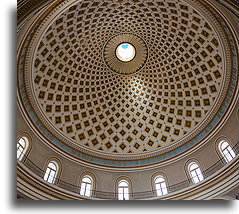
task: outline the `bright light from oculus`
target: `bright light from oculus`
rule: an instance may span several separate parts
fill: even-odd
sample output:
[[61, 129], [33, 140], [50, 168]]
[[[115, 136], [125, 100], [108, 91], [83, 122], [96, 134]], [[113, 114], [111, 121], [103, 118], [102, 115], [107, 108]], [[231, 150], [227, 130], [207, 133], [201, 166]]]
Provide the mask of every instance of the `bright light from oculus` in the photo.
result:
[[122, 43], [124, 44], [120, 44], [117, 48], [116, 51], [116, 55], [118, 59], [124, 62], [127, 62], [132, 60], [135, 56], [135, 50], [134, 46], [128, 43]]

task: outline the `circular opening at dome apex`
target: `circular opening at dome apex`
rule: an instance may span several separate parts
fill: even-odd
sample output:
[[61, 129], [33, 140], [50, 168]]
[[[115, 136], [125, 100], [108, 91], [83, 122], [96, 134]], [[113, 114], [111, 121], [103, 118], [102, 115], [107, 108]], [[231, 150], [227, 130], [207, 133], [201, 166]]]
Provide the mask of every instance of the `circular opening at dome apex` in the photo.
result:
[[116, 49], [116, 55], [118, 59], [124, 62], [128, 62], [132, 60], [135, 56], [135, 50], [134, 46], [129, 43], [123, 43], [119, 45]]

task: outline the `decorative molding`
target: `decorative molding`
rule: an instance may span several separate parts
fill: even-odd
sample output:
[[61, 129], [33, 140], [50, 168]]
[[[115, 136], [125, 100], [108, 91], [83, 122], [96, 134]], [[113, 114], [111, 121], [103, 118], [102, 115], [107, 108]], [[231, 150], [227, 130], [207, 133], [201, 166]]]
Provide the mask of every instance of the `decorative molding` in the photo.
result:
[[[207, 122], [214, 119], [214, 122], [212, 123], [205, 129], [206, 123], [205, 123], [194, 133], [198, 136], [191, 141], [187, 142], [194, 136], [192, 135], [168, 147], [164, 148], [157, 152], [148, 153], [142, 154], [138, 157], [137, 155], [129, 155], [125, 156], [109, 155], [99, 153], [90, 149], [86, 149], [77, 145], [71, 140], [66, 138], [59, 133], [54, 127], [50, 126], [48, 122], [45, 122], [43, 127], [38, 120], [40, 118], [34, 118], [33, 111], [28, 112], [38, 128], [39, 129], [46, 134], [45, 137], [57, 146], [74, 156], [83, 159], [87, 162], [88, 161], [96, 163], [100, 165], [111, 167], [124, 167], [145, 166], [155, 164], [164, 161], [173, 156], [177, 155], [190, 148], [196, 145], [199, 141], [203, 141], [204, 137], [202, 133], [207, 135], [211, 130], [215, 129], [216, 123], [218, 127], [225, 112], [225, 109], [221, 109], [221, 112], [217, 112], [220, 105], [215, 107], [213, 114], [218, 113], [217, 117], [213, 118], [212, 113], [210, 117], [207, 118]], [[222, 100], [223, 96], [220, 97], [220, 102], [224, 102], [227, 107], [230, 103], [230, 99], [232, 99], [232, 94], [236, 83], [236, 77], [234, 80], [235, 82], [230, 84], [231, 90], [229, 97], [225, 100]], [[213, 15], [205, 11], [211, 20], [210, 22], [214, 22], [219, 25], [217, 25], [217, 29], [222, 29], [218, 23]], [[228, 58], [227, 64], [229, 71], [231, 62], [229, 51], [230, 47], [226, 47], [228, 48], [227, 52]], [[30, 105], [28, 104], [27, 108], [32, 108], [31, 104], [36, 102], [32, 100]], [[233, 62], [233, 66], [237, 67], [237, 61]], [[31, 88], [28, 88], [28, 95], [31, 94]], [[229, 35], [228, 33], [226, 37], [224, 33], [223, 33], [224, 40]], [[226, 80], [229, 85], [229, 79], [227, 76]], [[232, 43], [231, 46], [232, 48], [233, 40], [227, 40]], [[20, 97], [19, 102], [28, 101], [25, 99], [20, 101]], [[37, 115], [43, 117], [39, 111]], [[58, 138], [55, 138], [50, 134], [52, 133]], [[25, 94], [20, 93], [21, 96], [25, 97]], [[45, 118], [42, 118], [40, 120], [44, 122]], [[38, 111], [38, 107], [36, 107], [35, 112]], [[26, 71], [30, 68], [25, 67]], [[56, 8], [53, 12], [57, 12]], [[209, 135], [213, 135], [212, 131]], [[70, 145], [67, 149], [66, 145]], [[201, 6], [198, 6], [198, 11]], [[234, 69], [233, 72], [237, 72]], [[51, 129], [51, 132], [47, 131]], [[128, 160], [132, 160], [129, 163]], [[32, 56], [30, 54], [30, 59]], [[26, 75], [29, 73], [27, 71]], [[54, 13], [51, 14], [54, 16]], [[226, 42], [223, 44], [227, 44]], [[23, 92], [21, 88], [21, 92]]]
[[[160, 197], [147, 197], [153, 194], [151, 191], [145, 192], [133, 192], [131, 200], [135, 197], [142, 200], [210, 200], [221, 196], [230, 190], [234, 187], [238, 185], [239, 173], [239, 155], [231, 162], [220, 169], [215, 173], [207, 177], [202, 181], [197, 184], [191, 185], [179, 190]], [[94, 197], [85, 197], [73, 192], [63, 189], [56, 185], [52, 185], [46, 182], [40, 177], [39, 177], [33, 173], [25, 166], [20, 162], [18, 162], [17, 170], [18, 174], [17, 184], [18, 190], [26, 195], [33, 191], [32, 196], [33, 200], [36, 197], [40, 199], [44, 194], [44, 200], [55, 200], [56, 198], [62, 200], [95, 200], [108, 199], [113, 200], [117, 199], [115, 192], [100, 192], [94, 191], [94, 195], [100, 198]], [[128, 177], [122, 176], [117, 178], [116, 184], [119, 179], [129, 179]], [[20, 187], [24, 184], [26, 189]]]

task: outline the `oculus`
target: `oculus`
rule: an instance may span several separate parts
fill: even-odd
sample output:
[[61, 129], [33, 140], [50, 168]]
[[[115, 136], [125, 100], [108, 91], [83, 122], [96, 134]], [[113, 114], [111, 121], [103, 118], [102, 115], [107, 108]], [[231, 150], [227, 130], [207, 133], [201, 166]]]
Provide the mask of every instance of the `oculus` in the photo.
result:
[[139, 71], [143, 68], [147, 61], [148, 57], [148, 49], [146, 45], [146, 44], [142, 38], [134, 34], [130, 33], [122, 33], [115, 35], [112, 37], [107, 41], [106, 40], [105, 46], [103, 52], [103, 59], [106, 65], [109, 69], [115, 73], [120, 74], [127, 75], [135, 73]]
[[116, 55], [118, 59], [124, 62], [128, 62], [132, 60], [135, 56], [135, 50], [134, 46], [128, 43], [123, 43], [119, 45], [116, 49]]

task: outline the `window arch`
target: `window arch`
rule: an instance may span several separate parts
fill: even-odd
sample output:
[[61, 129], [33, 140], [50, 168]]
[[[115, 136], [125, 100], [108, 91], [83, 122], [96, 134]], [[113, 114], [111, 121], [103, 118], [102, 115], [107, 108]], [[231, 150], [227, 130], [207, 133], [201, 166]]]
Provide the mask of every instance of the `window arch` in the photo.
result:
[[56, 180], [57, 174], [59, 170], [59, 168], [58, 164], [54, 161], [50, 161], [48, 164], [46, 171], [45, 170], [44, 180], [52, 184], [54, 184]]
[[163, 176], [156, 176], [154, 180], [155, 188], [157, 196], [159, 196], [166, 195], [168, 192], [166, 182]]
[[92, 195], [92, 191], [93, 181], [92, 177], [88, 175], [85, 175], [82, 179], [81, 183], [80, 192], [81, 195], [89, 197]]
[[235, 153], [232, 148], [227, 141], [221, 141], [219, 144], [219, 149], [220, 151], [227, 163], [231, 161], [231, 160], [235, 158], [236, 154], [235, 156]]
[[17, 158], [20, 162], [24, 156], [25, 155], [29, 145], [29, 142], [27, 137], [22, 137], [18, 140], [17, 145]]
[[118, 192], [117, 190], [118, 194], [118, 200], [129, 200], [129, 184], [127, 180], [120, 180], [118, 183]]
[[200, 181], [204, 180], [204, 179], [203, 175], [199, 166], [196, 162], [191, 162], [188, 166], [189, 173], [192, 180], [195, 184], [200, 182]]

